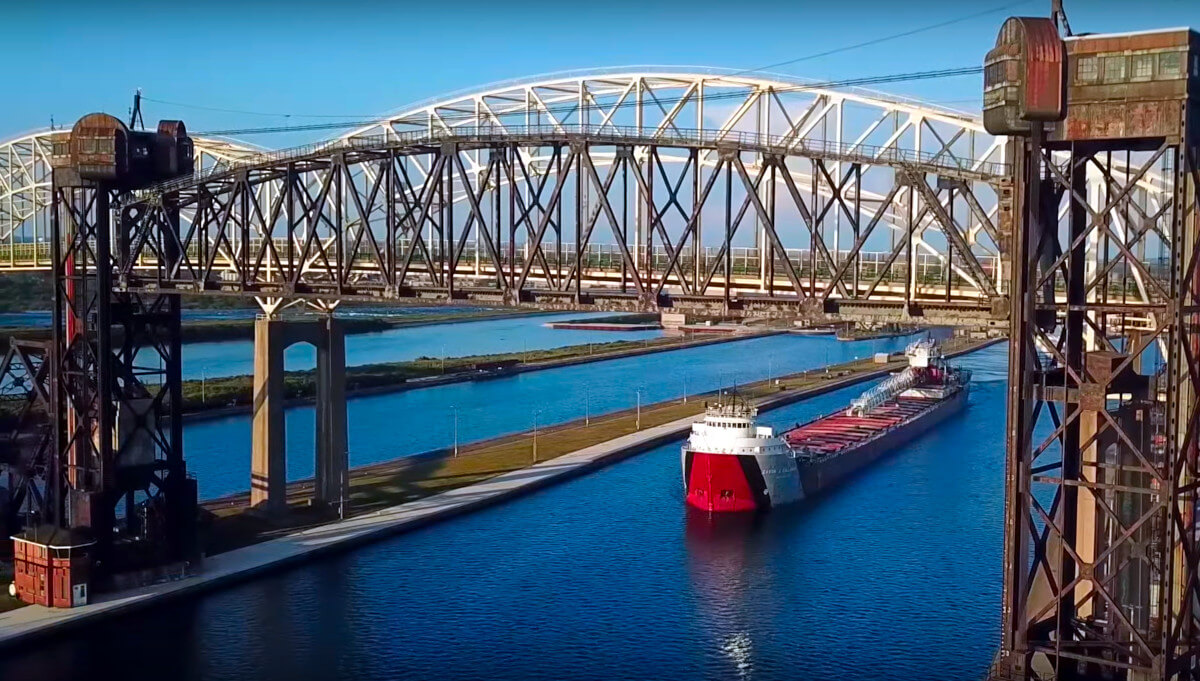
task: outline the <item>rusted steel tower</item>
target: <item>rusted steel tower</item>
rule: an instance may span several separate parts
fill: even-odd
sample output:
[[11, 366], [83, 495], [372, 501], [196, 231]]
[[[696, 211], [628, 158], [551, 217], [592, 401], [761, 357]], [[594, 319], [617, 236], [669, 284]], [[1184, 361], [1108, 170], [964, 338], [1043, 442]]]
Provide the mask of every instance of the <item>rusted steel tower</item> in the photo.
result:
[[1014, 18], [1005, 23], [985, 71], [985, 122], [990, 133], [1012, 135], [1014, 225], [1008, 425], [1002, 643], [993, 672], [995, 679], [1200, 679], [1200, 547], [1195, 514], [1200, 475], [1197, 459], [1197, 395], [1200, 390], [1200, 288], [1197, 191], [1200, 179], [1200, 35], [1188, 29], [1061, 38], [1051, 19]]
[[[124, 572], [140, 572], [189, 557], [195, 546], [196, 481], [188, 479], [182, 454], [180, 296], [121, 293], [112, 265], [122, 253], [144, 245], [131, 243], [141, 206], [118, 206], [119, 198], [131, 189], [192, 172], [192, 145], [181, 122], [163, 121], [156, 132], [132, 131], [114, 117], [94, 113], [79, 120], [69, 135], [56, 140], [53, 157], [52, 210], [53, 335], [46, 361], [49, 382], [46, 396], [53, 440], [46, 448], [43, 518], [16, 538], [18, 544], [44, 545], [52, 551], [65, 540], [88, 548], [96, 566], [88, 572], [99, 580]], [[60, 605], [78, 601], [60, 593], [35, 593], [47, 589], [45, 580], [30, 579], [24, 598]], [[168, 262], [179, 263], [182, 251], [165, 236], [149, 246]], [[74, 582], [74, 576], [54, 574], [49, 591], [59, 590], [59, 578]], [[17, 565], [18, 588], [26, 566]]]

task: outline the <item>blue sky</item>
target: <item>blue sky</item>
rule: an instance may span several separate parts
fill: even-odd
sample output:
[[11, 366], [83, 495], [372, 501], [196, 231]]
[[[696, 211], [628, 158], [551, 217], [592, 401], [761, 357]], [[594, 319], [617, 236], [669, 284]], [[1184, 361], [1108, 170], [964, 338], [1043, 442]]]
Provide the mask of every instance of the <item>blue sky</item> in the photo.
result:
[[[812, 2], [645, 2], [549, 3], [423, 2], [410, 8], [401, 3], [220, 0], [204, 4], [120, 3], [118, 7], [67, 0], [0, 9], [0, 36], [10, 53], [5, 78], [8, 96], [0, 112], [0, 139], [56, 121], [66, 126], [88, 111], [105, 110], [125, 117], [134, 89], [141, 87], [148, 98], [244, 111], [360, 117], [398, 108], [407, 103], [489, 82], [568, 69], [639, 64], [700, 65], [750, 69], [902, 32], [1011, 4], [1007, 9], [913, 36], [839, 54], [780, 67], [775, 71], [807, 77], [841, 79], [980, 64], [1003, 18], [1010, 14], [1046, 14], [1050, 0], [951, 2], [939, 0]], [[1200, 3], [1193, 0], [1148, 0], [1135, 4], [1105, 0], [1065, 0], [1075, 32], [1107, 32], [1200, 24]], [[184, 118], [192, 130], [285, 125], [289, 118], [201, 110], [147, 102], [145, 119]], [[884, 88], [965, 109], [978, 108], [979, 78], [973, 76], [918, 83], [897, 83]], [[249, 138], [268, 147], [303, 140], [289, 135]], [[308, 139], [332, 133], [308, 133]]]

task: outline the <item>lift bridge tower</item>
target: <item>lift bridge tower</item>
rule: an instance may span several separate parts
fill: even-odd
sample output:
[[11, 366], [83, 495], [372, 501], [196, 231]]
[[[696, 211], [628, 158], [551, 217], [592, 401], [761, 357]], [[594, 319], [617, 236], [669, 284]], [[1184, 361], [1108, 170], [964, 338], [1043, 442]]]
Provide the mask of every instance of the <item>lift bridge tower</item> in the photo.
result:
[[15, 584], [22, 600], [62, 607], [86, 603], [88, 586], [111, 587], [119, 580], [153, 579], [157, 571], [174, 570], [193, 556], [195, 550], [196, 482], [188, 477], [182, 456], [180, 296], [124, 293], [111, 265], [120, 253], [143, 246], [136, 239], [153, 239], [152, 250], [175, 267], [185, 255], [169, 235], [178, 233], [178, 210], [162, 212], [177, 224], [163, 227], [159, 236], [133, 230], [142, 204], [120, 205], [129, 192], [156, 182], [193, 173], [193, 145], [181, 121], [162, 121], [156, 131], [136, 131], [107, 114], [89, 114], [78, 121], [69, 135], [56, 140], [52, 152], [52, 338], [45, 361], [50, 366], [44, 400], [51, 424], [48, 437], [39, 446], [39, 468], [45, 470], [38, 515], [14, 539]]
[[1011, 136], [1013, 164], [1009, 223], [1014, 227], [1006, 480], [1002, 643], [991, 673], [995, 679], [1200, 679], [1200, 533], [1196, 520], [1200, 467], [1196, 445], [1200, 434], [1200, 210], [1197, 205], [1200, 165], [1200, 35], [1187, 29], [1061, 38], [1051, 18], [1010, 18], [986, 60], [984, 118], [989, 133]]

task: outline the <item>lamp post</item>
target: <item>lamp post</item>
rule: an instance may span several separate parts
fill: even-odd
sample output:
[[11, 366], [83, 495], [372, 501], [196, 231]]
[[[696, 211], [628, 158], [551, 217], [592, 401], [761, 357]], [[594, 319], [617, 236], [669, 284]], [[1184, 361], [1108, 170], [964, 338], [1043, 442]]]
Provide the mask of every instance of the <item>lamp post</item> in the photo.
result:
[[590, 386], [585, 386], [585, 427], [590, 426]]
[[532, 445], [533, 453], [533, 462], [536, 464], [538, 460], [537, 447], [538, 421], [538, 417], [541, 413], [540, 410], [533, 410], [533, 441]]
[[339, 520], [345, 520], [345, 508], [347, 484], [346, 483], [346, 471], [343, 469], [340, 474], [339, 495]]
[[686, 371], [682, 373], [683, 389], [683, 397], [682, 401], [686, 404], [688, 400], [687, 372]]
[[638, 387], [635, 391], [637, 396], [637, 403], [636, 420], [635, 429], [640, 431], [641, 427], [641, 398], [642, 388]]
[[458, 430], [458, 410], [456, 405], [451, 405], [453, 417], [453, 456], [457, 457], [459, 453]]

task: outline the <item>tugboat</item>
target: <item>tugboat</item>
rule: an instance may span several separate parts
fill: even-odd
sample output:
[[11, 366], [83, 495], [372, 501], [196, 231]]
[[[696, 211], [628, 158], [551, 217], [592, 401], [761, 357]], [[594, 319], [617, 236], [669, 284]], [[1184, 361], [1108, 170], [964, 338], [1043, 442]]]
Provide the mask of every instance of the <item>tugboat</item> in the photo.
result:
[[927, 339], [911, 343], [905, 352], [910, 365], [852, 401], [849, 407], [802, 424], [777, 435], [771, 427], [757, 426], [757, 410], [739, 398], [725, 399], [707, 408], [704, 419], [693, 424], [691, 435], [681, 450], [687, 504], [707, 512], [757, 511], [806, 499], [826, 489], [875, 460], [914, 439], [964, 407], [969, 395], [970, 371], [947, 364], [935, 340]]

